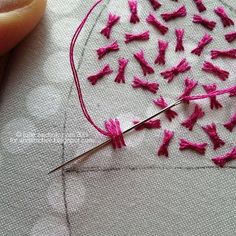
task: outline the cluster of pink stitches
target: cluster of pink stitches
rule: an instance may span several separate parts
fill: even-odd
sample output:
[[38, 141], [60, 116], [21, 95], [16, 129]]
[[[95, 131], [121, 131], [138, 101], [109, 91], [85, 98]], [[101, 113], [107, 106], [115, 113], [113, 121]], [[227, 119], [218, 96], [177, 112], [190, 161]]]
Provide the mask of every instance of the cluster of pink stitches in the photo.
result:
[[[177, 97], [187, 104], [196, 99], [203, 99], [208, 97], [210, 101], [210, 109], [222, 109], [222, 104], [217, 100], [217, 96], [228, 92], [230, 97], [236, 96], [236, 87], [224, 90], [218, 92], [216, 83], [202, 85], [206, 95], [201, 96], [191, 96], [191, 94], [198, 85], [198, 82], [187, 77], [184, 79], [184, 91]], [[167, 34], [169, 30], [167, 22], [180, 18], [186, 17], [187, 13], [186, 7], [184, 5], [171, 12], [166, 12], [161, 14], [162, 21], [155, 16], [152, 12], [146, 18], [147, 24], [154, 28], [159, 33], [163, 35]], [[104, 124], [107, 132], [99, 130], [97, 130], [113, 139], [113, 148], [122, 148], [125, 144], [119, 124], [119, 120], [110, 120]], [[191, 70], [191, 64], [184, 58], [171, 68], [160, 72], [161, 76], [170, 83], [179, 75]], [[201, 13], [207, 10], [202, 0], [193, 0], [199, 13], [193, 16], [192, 23], [200, 25], [211, 32], [217, 25], [215, 21], [201, 16]], [[204, 126], [202, 126], [202, 130], [211, 141], [214, 150], [221, 148], [225, 143], [220, 137], [217, 130], [216, 124], [212, 123]], [[202, 66], [202, 70], [213, 75], [222, 81], [227, 80], [230, 76], [229, 72], [209, 61], [205, 61]], [[131, 85], [135, 89], [142, 89], [155, 94], [158, 92], [160, 85], [156, 82], [151, 82], [135, 75]], [[181, 138], [179, 144], [179, 150], [191, 150], [204, 156], [209, 143], [197, 143]], [[191, 115], [180, 124], [190, 131], [193, 130], [199, 119], [203, 118], [205, 113], [199, 105], [196, 105]], [[155, 69], [145, 57], [145, 52], [142, 50], [133, 54], [135, 60], [140, 66], [144, 76], [155, 73]], [[158, 40], [157, 45], [157, 55], [154, 63], [161, 66], [166, 64], [166, 53], [169, 47], [169, 42], [162, 40]], [[174, 131], [164, 130], [163, 141], [157, 151], [157, 156], [169, 156], [168, 148], [174, 136]], [[108, 17], [107, 23], [100, 33], [109, 40], [114, 26], [119, 23], [120, 16], [110, 13]], [[150, 38], [150, 30], [137, 33], [133, 33], [127, 32], [124, 37], [124, 43], [129, 44], [135, 41], [148, 41]], [[190, 52], [200, 57], [206, 46], [213, 41], [213, 37], [209, 33], [205, 33], [200, 39], [195, 48]], [[99, 61], [110, 53], [120, 50], [119, 44], [116, 40], [96, 50]], [[126, 83], [125, 73], [129, 60], [121, 57], [118, 61], [118, 71], [114, 81], [117, 83]], [[127, 0], [130, 11], [130, 24], [136, 24], [142, 20], [139, 16], [137, 0]], [[236, 49], [220, 50], [211, 50], [211, 59], [223, 58], [236, 59]], [[94, 75], [89, 76], [88, 79], [93, 86], [104, 77], [113, 73], [113, 71], [107, 63], [99, 72]], [[224, 27], [229, 27], [234, 25], [234, 21], [229, 17], [223, 7], [218, 7], [214, 9], [215, 14], [219, 17]], [[235, 147], [231, 152], [225, 154], [224, 156], [213, 158], [213, 162], [220, 167], [224, 167], [227, 162], [236, 159]], [[175, 52], [184, 51], [184, 40], [185, 30], [178, 28], [174, 30], [176, 39]], [[152, 129], [161, 129], [161, 123], [159, 119], [155, 119], [147, 122], [135, 130]], [[231, 132], [236, 126], [236, 112], [223, 126]], [[161, 96], [160, 98], [153, 100], [154, 104], [161, 109], [165, 109], [168, 105], [167, 101]], [[179, 115], [174, 111], [170, 109], [165, 112], [166, 117], [170, 122]], [[225, 40], [230, 43], [236, 40], [236, 31], [225, 34]], [[155, 11], [161, 8], [162, 4], [157, 0], [149, 0], [150, 4]], [[133, 123], [137, 125], [140, 121], [135, 120]]]

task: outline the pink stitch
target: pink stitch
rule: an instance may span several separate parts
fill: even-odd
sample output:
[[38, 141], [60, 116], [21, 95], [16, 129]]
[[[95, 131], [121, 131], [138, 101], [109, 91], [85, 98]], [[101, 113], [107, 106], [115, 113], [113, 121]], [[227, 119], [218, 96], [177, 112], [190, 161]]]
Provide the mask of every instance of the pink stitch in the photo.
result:
[[175, 33], [177, 40], [175, 51], [177, 52], [178, 51], [184, 51], [183, 41], [184, 33], [184, 29], [177, 29], [176, 28]]
[[126, 33], [125, 36], [125, 42], [126, 44], [131, 42], [134, 41], [145, 41], [149, 40], [150, 36], [149, 31], [147, 31], [137, 34], [130, 34]]
[[131, 12], [130, 22], [134, 24], [135, 24], [139, 22], [140, 22], [140, 20], [138, 16], [137, 4], [137, 0], [129, 0], [128, 3], [129, 3], [129, 7]]
[[124, 77], [126, 67], [127, 67], [129, 61], [126, 59], [123, 58], [118, 60], [119, 66], [118, 74], [117, 75], [115, 79], [115, 82], [120, 83], [125, 83], [125, 75]]
[[99, 59], [101, 59], [107, 54], [114, 51], [118, 51], [119, 50], [119, 46], [116, 40], [115, 42], [112, 42], [114, 43], [108, 45], [104, 47], [102, 47], [97, 50], [98, 58]]
[[[155, 105], [162, 109], [165, 109], [168, 105], [167, 103], [162, 96], [160, 98], [153, 101]], [[166, 117], [170, 122], [177, 116], [179, 115], [174, 111], [170, 109], [166, 111], [165, 114]]]
[[158, 151], [157, 150], [157, 155], [160, 156], [164, 156], [169, 157], [169, 155], [168, 148], [171, 141], [174, 136], [174, 132], [166, 130], [164, 130], [164, 134], [163, 141]]
[[205, 154], [207, 145], [209, 144], [205, 143], [195, 143], [188, 141], [184, 139], [180, 139], [180, 143], [179, 146], [180, 144], [179, 150], [187, 150], [189, 149], [195, 151], [200, 154], [203, 155]]
[[224, 127], [230, 131], [231, 132], [232, 132], [236, 125], [236, 112], [230, 119], [229, 121], [224, 124]]
[[216, 66], [210, 62], [205, 61], [203, 65], [203, 66], [202, 70], [209, 73], [214, 75], [218, 77], [220, 80], [225, 81], [229, 76], [229, 72], [226, 71], [217, 66]]
[[206, 10], [206, 9], [205, 5], [204, 5], [202, 0], [192, 0], [194, 1], [199, 12], [202, 12]]
[[[198, 84], [198, 82], [190, 79], [188, 78], [186, 78], [185, 81], [185, 86], [184, 90], [182, 94], [179, 98], [180, 99], [185, 98], [183, 97], [189, 96]], [[189, 103], [188, 100], [187, 103]]]
[[235, 90], [233, 90], [229, 93], [229, 97], [235, 97], [236, 95], [236, 87]]
[[225, 39], [230, 43], [236, 40], [236, 32], [231, 32], [225, 35]]
[[231, 49], [229, 50], [212, 50], [211, 53], [211, 59], [215, 59], [220, 57], [227, 58], [236, 59], [236, 49]]
[[236, 147], [234, 147], [230, 152], [225, 154], [225, 155], [213, 158], [212, 160], [214, 163], [216, 165], [222, 168], [229, 162], [234, 161], [232, 160], [236, 160]]
[[161, 14], [162, 17], [166, 22], [180, 17], [185, 17], [187, 15], [186, 8], [187, 7], [183, 6], [178, 9], [172, 12], [166, 13]]
[[202, 127], [202, 128], [209, 137], [213, 144], [214, 148], [214, 150], [215, 150], [225, 145], [225, 143], [219, 136], [217, 132], [216, 126], [215, 123], [210, 124], [212, 125], [207, 125]]
[[113, 71], [110, 67], [108, 63], [107, 65], [105, 65], [103, 69], [96, 74], [88, 77], [89, 82], [93, 85], [95, 85], [98, 81], [99, 80], [103, 78], [103, 77], [112, 73], [113, 73]]
[[112, 142], [112, 145], [114, 149], [121, 148], [125, 146], [126, 146], [123, 135], [121, 130], [120, 123], [117, 119], [113, 120], [111, 119], [105, 122], [105, 127], [107, 132], [107, 136], [111, 138]]
[[[216, 96], [212, 96], [214, 97], [210, 97], [210, 107], [213, 111], [214, 107], [216, 109], [222, 108], [222, 106], [217, 100]], [[204, 90], [209, 94], [216, 91], [217, 89], [217, 85], [214, 83], [215, 84], [203, 85]]]
[[[160, 129], [161, 127], [161, 123], [159, 119], [154, 119], [152, 120], [151, 120], [145, 123], [140, 126], [139, 126], [136, 128], [134, 129], [138, 131], [145, 129], [149, 129], [147, 130], [154, 129]], [[141, 122], [137, 120], [134, 120], [133, 123], [135, 125], [139, 124]]]
[[178, 65], [171, 68], [165, 71], [161, 72], [161, 74], [164, 78], [165, 80], [166, 78], [169, 84], [174, 78], [175, 77], [181, 73], [183, 73], [191, 69], [191, 67], [187, 61], [185, 60], [187, 59], [183, 59]]
[[146, 76], [148, 74], [152, 74], [154, 73], [154, 69], [150, 66], [144, 57], [144, 53], [142, 49], [141, 51], [135, 54], [134, 55], [135, 59], [137, 60], [141, 67], [143, 71], [144, 76]]
[[196, 48], [191, 51], [191, 53], [195, 54], [199, 56], [200, 56], [203, 50], [206, 46], [207, 45], [212, 42], [213, 38], [211, 35], [207, 34], [206, 33], [202, 39], [201, 39]]
[[155, 27], [155, 29], [159, 31], [162, 35], [165, 35], [168, 31], [169, 30], [167, 26], [163, 25], [162, 23], [157, 20], [153, 14], [149, 14], [149, 15], [146, 19], [147, 23], [148, 23]]
[[155, 61], [155, 64], [164, 65], [165, 65], [165, 59], [166, 51], [168, 47], [168, 42], [162, 40], [158, 40], [158, 43], [159, 53]]
[[189, 118], [185, 120], [185, 121], [180, 124], [185, 127], [191, 131], [192, 131], [195, 124], [197, 123], [198, 119], [200, 119], [205, 116], [205, 114], [202, 109], [199, 105], [196, 105], [194, 111]]
[[199, 24], [212, 31], [215, 27], [216, 26], [216, 22], [215, 21], [211, 21], [207, 19], [202, 17], [199, 15], [194, 15], [193, 20], [194, 23]]
[[110, 39], [110, 35], [111, 33], [112, 27], [119, 22], [120, 18], [121, 17], [116, 15], [110, 14], [109, 13], [108, 22], [107, 20], [107, 25], [102, 29], [100, 33], [104, 35], [107, 39]]
[[224, 27], [228, 27], [232, 25], [234, 25], [234, 21], [228, 17], [228, 16], [223, 7], [216, 7], [218, 8], [214, 8], [216, 9], [214, 10], [216, 14], [220, 17], [222, 22], [224, 26]]
[[155, 0], [149, 0], [149, 1], [151, 4], [154, 10], [156, 10], [160, 8], [161, 7], [161, 3], [159, 1]]
[[141, 88], [145, 90], [147, 90], [154, 94], [156, 94], [158, 89], [159, 89], [159, 84], [157, 83], [151, 83], [147, 81], [139, 79], [138, 77], [134, 77], [134, 79], [132, 85], [133, 88]]

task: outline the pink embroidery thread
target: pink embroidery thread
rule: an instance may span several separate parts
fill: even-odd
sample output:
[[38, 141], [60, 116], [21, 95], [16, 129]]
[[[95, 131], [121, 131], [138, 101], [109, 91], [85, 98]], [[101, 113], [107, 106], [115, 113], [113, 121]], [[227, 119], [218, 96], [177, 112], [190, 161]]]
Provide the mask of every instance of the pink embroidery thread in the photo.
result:
[[[210, 107], [213, 111], [214, 107], [216, 109], [222, 108], [222, 106], [217, 100], [216, 96], [212, 96], [214, 97], [210, 97]], [[207, 85], [203, 85], [204, 90], [209, 94], [216, 91], [217, 89], [217, 85], [215, 84], [211, 84]]]
[[146, 19], [147, 23], [148, 23], [155, 27], [155, 29], [159, 31], [162, 35], [165, 35], [168, 31], [169, 30], [168, 27], [163, 24], [157, 20], [153, 14], [149, 14], [149, 15]]
[[185, 17], [187, 14], [185, 6], [183, 6], [178, 9], [172, 12], [166, 13], [161, 14], [161, 16], [166, 22], [180, 17]]
[[236, 32], [231, 32], [225, 35], [225, 39], [230, 43], [236, 40]]
[[[155, 105], [162, 109], [166, 108], [168, 105], [167, 103], [162, 96], [160, 98], [153, 101]], [[174, 111], [170, 109], [166, 111], [165, 114], [166, 117], [170, 122], [177, 116], [179, 115]]]
[[149, 31], [147, 31], [137, 34], [130, 34], [126, 33], [125, 36], [125, 43], [127, 44], [134, 41], [145, 41], [149, 40], [150, 36]]
[[149, 1], [151, 4], [154, 10], [156, 10], [160, 8], [161, 7], [161, 3], [159, 1], [155, 0], [149, 0]]
[[211, 53], [211, 59], [215, 59], [220, 57], [225, 58], [227, 58], [236, 59], [236, 49], [232, 49], [228, 50], [212, 50]]
[[154, 69], [150, 66], [144, 57], [144, 53], [142, 49], [141, 51], [136, 53], [137, 54], [134, 54], [135, 59], [137, 60], [141, 67], [143, 71], [144, 76], [146, 76], [148, 74], [152, 74], [154, 73]]
[[160, 156], [164, 156], [169, 157], [169, 155], [168, 148], [171, 141], [174, 136], [174, 132], [166, 130], [164, 130], [164, 134], [163, 141], [158, 151], [157, 150], [157, 155]]
[[202, 70], [209, 73], [214, 75], [218, 77], [220, 80], [225, 81], [229, 76], [229, 72], [226, 71], [217, 66], [216, 66], [210, 62], [205, 61], [203, 65], [203, 66]]
[[234, 25], [234, 21], [228, 17], [228, 16], [225, 11], [223, 7], [216, 7], [218, 8], [214, 8], [216, 9], [214, 10], [216, 14], [220, 17], [222, 22], [224, 26], [224, 27], [228, 27], [232, 25]]
[[229, 121], [224, 124], [224, 127], [230, 131], [231, 132], [232, 132], [236, 125], [236, 113], [233, 115], [232, 116]]
[[127, 66], [129, 61], [126, 59], [123, 58], [118, 60], [119, 66], [118, 73], [115, 79], [115, 82], [118, 83], [125, 83], [125, 70]]
[[[184, 90], [182, 94], [179, 98], [180, 99], [185, 98], [183, 97], [189, 96], [198, 84], [198, 82], [190, 79], [188, 78], [186, 78], [185, 81], [185, 86]], [[189, 103], [188, 100], [187, 103]]]
[[130, 0], [128, 1], [131, 14], [130, 21], [131, 23], [135, 24], [139, 22], [140, 22], [140, 20], [138, 16], [137, 4], [137, 0]]
[[209, 144], [205, 143], [195, 143], [188, 141], [184, 139], [180, 139], [180, 143], [179, 146], [180, 144], [179, 150], [183, 151], [184, 150], [190, 150], [188, 149], [195, 151], [200, 154], [203, 155], [205, 154], [207, 145]]
[[197, 8], [200, 13], [206, 10], [206, 9], [205, 5], [204, 5], [202, 0], [193, 0], [195, 3]]
[[165, 71], [161, 72], [161, 74], [164, 78], [165, 80], [166, 78], [169, 84], [174, 78], [175, 77], [181, 73], [183, 73], [191, 69], [191, 67], [187, 61], [185, 60], [187, 59], [183, 59], [178, 65]]
[[154, 94], [156, 94], [159, 88], [159, 84], [157, 83], [151, 83], [147, 81], [139, 79], [138, 77], [134, 77], [134, 79], [132, 85], [133, 88], [141, 88], [145, 90], [147, 90]]
[[217, 157], [216, 157], [211, 160], [215, 163], [214, 164], [222, 168], [229, 162], [234, 161], [232, 160], [236, 160], [236, 147], [235, 147], [228, 153], [227, 153], [224, 155]]
[[225, 145], [225, 143], [219, 136], [217, 132], [217, 131], [215, 123], [210, 124], [212, 125], [207, 125], [202, 127], [202, 128], [209, 137], [213, 144], [214, 150], [215, 150]]
[[113, 70], [110, 68], [109, 64], [108, 64], [104, 66], [103, 69], [96, 74], [88, 77], [89, 82], [93, 85], [95, 85], [98, 81], [99, 80], [106, 76], [107, 75], [111, 74], [112, 72], [113, 74]]
[[159, 53], [155, 61], [155, 64], [164, 65], [165, 65], [165, 59], [166, 51], [168, 47], [168, 42], [162, 40], [158, 40], [158, 43]]
[[199, 24], [212, 31], [215, 27], [216, 26], [216, 22], [208, 20], [209, 19], [204, 18], [199, 15], [194, 15], [193, 20], [194, 23]]
[[119, 50], [119, 46], [116, 40], [115, 42], [112, 42], [114, 43], [108, 45], [104, 47], [102, 47], [97, 50], [98, 58], [98, 59], [102, 59], [105, 55], [111, 52], [117, 51]]
[[176, 29], [175, 32], [176, 37], [177, 41], [175, 50], [176, 52], [179, 51], [184, 51], [183, 41], [184, 33], [184, 29]]
[[203, 117], [204, 117], [205, 114], [202, 109], [199, 105], [196, 105], [194, 111], [189, 118], [185, 120], [185, 121], [180, 124], [185, 127], [191, 131], [192, 131], [194, 126], [197, 122], [197, 121]]
[[195, 54], [199, 56], [200, 56], [203, 50], [208, 44], [212, 42], [213, 38], [211, 35], [207, 34], [206, 33], [202, 39], [201, 39], [196, 48], [191, 51], [191, 53]]
[[111, 33], [112, 27], [119, 22], [120, 18], [121, 17], [116, 15], [110, 14], [109, 13], [108, 22], [107, 20], [107, 25], [102, 29], [100, 33], [104, 35], [107, 39], [110, 39], [110, 35]]
[[[152, 129], [160, 129], [161, 127], [161, 123], [159, 119], [155, 119], [151, 120], [136, 128], [134, 129], [138, 131], [145, 129], [151, 130]], [[134, 120], [133, 123], [135, 125], [140, 123], [140, 121], [136, 120]]]

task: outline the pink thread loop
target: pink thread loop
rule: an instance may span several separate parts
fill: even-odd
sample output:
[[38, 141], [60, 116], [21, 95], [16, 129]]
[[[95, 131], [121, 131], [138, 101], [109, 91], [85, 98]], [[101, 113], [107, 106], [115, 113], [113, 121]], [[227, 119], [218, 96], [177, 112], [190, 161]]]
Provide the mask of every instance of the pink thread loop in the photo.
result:
[[138, 16], [137, 4], [137, 0], [130, 0], [128, 1], [131, 14], [130, 21], [131, 23], [135, 24], [139, 22], [140, 22], [140, 20]]
[[156, 30], [157, 30], [163, 35], [165, 35], [168, 31], [169, 30], [168, 27], [163, 24], [157, 20], [155, 16], [153, 14], [149, 14], [149, 15], [146, 19], [147, 23], [148, 23], [153, 26], [154, 26]]
[[104, 47], [102, 47], [98, 49], [97, 48], [98, 59], [102, 59], [105, 55], [111, 52], [117, 51], [119, 50], [119, 46], [117, 42], [117, 41], [114, 42]]
[[222, 168], [229, 162], [234, 161], [232, 160], [236, 160], [236, 147], [235, 147], [228, 153], [227, 153], [224, 155], [217, 157], [216, 157], [211, 160], [215, 163], [214, 164]]
[[162, 143], [158, 151], [157, 150], [157, 155], [160, 156], [164, 156], [169, 157], [168, 146], [169, 148], [170, 143], [174, 136], [174, 132], [166, 130], [164, 130], [164, 135]]
[[[182, 95], [179, 96], [179, 99], [183, 99], [184, 97], [189, 96], [198, 84], [198, 82], [190, 79], [188, 78], [186, 78], [185, 81], [185, 87], [183, 92]], [[189, 103], [188, 101], [185, 103]]]
[[111, 33], [112, 27], [119, 22], [120, 18], [120, 16], [114, 15], [110, 13], [108, 18], [107, 25], [102, 29], [100, 33], [104, 35], [107, 39], [110, 39], [110, 35]]
[[144, 53], [142, 49], [140, 52], [138, 52], [135, 54], [134, 55], [135, 58], [140, 65], [143, 71], [144, 76], [146, 76], [148, 74], [152, 74], [154, 73], [154, 69], [150, 66], [144, 57]]
[[230, 131], [231, 133], [236, 126], [236, 113], [234, 114], [233, 114], [229, 121], [224, 124], [224, 127]]
[[184, 139], [180, 139], [180, 141], [179, 145], [180, 145], [179, 149], [180, 151], [187, 150], [192, 150], [202, 155], [204, 155], [206, 151], [206, 148], [208, 144], [206, 143], [194, 143]]
[[145, 90], [147, 90], [154, 94], [156, 94], [159, 88], [159, 84], [157, 83], [151, 83], [147, 81], [139, 79], [138, 77], [134, 77], [134, 79], [132, 83], [132, 87], [135, 88], [141, 88]]
[[202, 70], [206, 72], [214, 75], [218, 77], [220, 80], [225, 81], [229, 76], [229, 72], [224, 70], [217, 66], [216, 66], [210, 62], [205, 61], [203, 65], [203, 66]]
[[225, 145], [225, 143], [219, 136], [217, 132], [216, 125], [215, 123], [210, 124], [212, 125], [207, 125], [202, 127], [202, 128], [209, 137], [213, 144], [214, 150], [215, 150]]
[[149, 1], [153, 8], [155, 10], [159, 9], [161, 7], [161, 3], [157, 0], [149, 0]]
[[212, 50], [211, 53], [211, 59], [215, 59], [220, 57], [225, 58], [227, 58], [236, 59], [236, 49], [232, 49], [228, 50]]
[[234, 21], [233, 20], [229, 18], [223, 7], [218, 7], [216, 8], [215, 8], [214, 12], [215, 10], [215, 12], [220, 18], [222, 22], [224, 27], [228, 27], [232, 25], [234, 25]]
[[[210, 97], [210, 107], [213, 111], [214, 107], [216, 109], [222, 108], [222, 106], [217, 100], [216, 96], [212, 96], [214, 97]], [[216, 91], [217, 90], [217, 86], [214, 82], [214, 84], [204, 85], [203, 86], [204, 90], [208, 93], [206, 94], [209, 94]]]
[[190, 117], [185, 120], [185, 121], [180, 124], [185, 127], [191, 131], [192, 131], [194, 126], [197, 122], [197, 121], [205, 116], [205, 114], [202, 109], [199, 105], [196, 105], [194, 111], [190, 116]]
[[202, 17], [203, 16], [198, 15], [194, 15], [193, 20], [194, 23], [199, 24], [208, 29], [212, 31], [215, 27], [216, 26], [216, 22], [215, 21], [211, 21], [207, 19]]
[[187, 14], [186, 8], [187, 7], [183, 6], [178, 9], [174, 11], [169, 13], [165, 13], [161, 14], [161, 16], [166, 22], [180, 17], [185, 17]]
[[236, 40], [236, 32], [231, 32], [225, 35], [225, 39], [230, 43]]
[[[146, 122], [142, 125], [136, 128], [135, 129], [135, 130], [140, 131], [146, 129], [150, 130], [153, 129], [160, 129], [161, 127], [161, 123], [159, 119], [154, 119]], [[137, 120], [134, 120], [133, 123], [135, 125], [139, 124], [141, 122]]]
[[202, 0], [193, 0], [195, 3], [197, 8], [200, 13], [206, 10], [206, 9], [205, 5], [204, 5]]
[[191, 51], [192, 54], [196, 54], [196, 55], [200, 56], [203, 50], [208, 44], [212, 42], [213, 38], [211, 35], [207, 34], [206, 33], [202, 39], [201, 39], [196, 48]]
[[125, 83], [125, 70], [127, 66], [129, 61], [126, 59], [123, 58], [118, 60], [119, 66], [118, 73], [115, 79], [115, 82], [118, 83]]
[[109, 64], [106, 64], [97, 74], [89, 76], [88, 78], [89, 82], [93, 85], [95, 85], [98, 81], [99, 80], [105, 77], [105, 76], [110, 74], [114, 72], [113, 71], [110, 67]]
[[130, 34], [126, 33], [125, 36], [125, 43], [127, 44], [134, 41], [145, 41], [149, 40], [150, 36], [150, 35], [149, 31], [146, 31], [141, 33], [135, 34]]
[[183, 59], [178, 65], [163, 72], [161, 72], [161, 74], [164, 78], [165, 79], [170, 83], [174, 78], [175, 77], [181, 73], [183, 73], [191, 69], [191, 67], [187, 61], [185, 60], [187, 59]]
[[[164, 98], [161, 96], [160, 98], [153, 101], [155, 105], [162, 109], [165, 109], [168, 105]], [[167, 119], [171, 122], [174, 118], [178, 116], [178, 114], [174, 111], [172, 109], [168, 109], [170, 110], [165, 111], [165, 115]]]
[[109, 120], [105, 122], [105, 126], [107, 133], [106, 135], [112, 140], [112, 145], [114, 149], [121, 148], [125, 146], [126, 146], [123, 135], [121, 130], [120, 123], [117, 119], [112, 120], [111, 118], [110, 120]]
[[184, 51], [183, 41], [184, 33], [184, 29], [176, 29], [175, 32], [176, 37], [177, 41], [175, 50], [176, 52], [179, 51]]
[[165, 59], [166, 51], [168, 47], [168, 42], [162, 40], [158, 40], [158, 43], [159, 53], [155, 61], [155, 64], [164, 65], [165, 65], [165, 61], [166, 63]]

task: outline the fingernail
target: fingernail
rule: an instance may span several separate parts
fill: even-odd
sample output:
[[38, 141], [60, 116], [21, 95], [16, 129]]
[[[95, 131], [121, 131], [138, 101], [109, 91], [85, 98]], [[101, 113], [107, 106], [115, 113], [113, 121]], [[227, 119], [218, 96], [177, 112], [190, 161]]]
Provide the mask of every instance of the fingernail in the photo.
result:
[[34, 0], [0, 0], [0, 13], [4, 13], [16, 10], [24, 7], [30, 4]]

